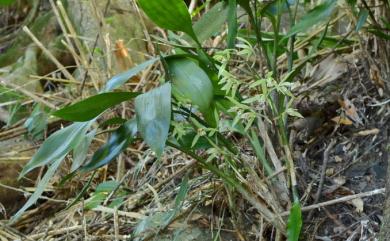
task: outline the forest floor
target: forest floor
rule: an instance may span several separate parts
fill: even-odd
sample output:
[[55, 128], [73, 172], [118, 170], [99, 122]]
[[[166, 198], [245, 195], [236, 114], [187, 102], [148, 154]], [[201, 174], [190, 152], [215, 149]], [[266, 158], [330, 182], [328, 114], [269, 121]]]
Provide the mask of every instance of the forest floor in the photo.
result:
[[[74, 99], [81, 82], [73, 83], [57, 82], [56, 79], [66, 79], [62, 74], [46, 76], [41, 86], [42, 92], [28, 90], [0, 81], [0, 220], [0, 240], [130, 240], [136, 232], [140, 240], [219, 240], [263, 240], [272, 240], [274, 229], [263, 222], [263, 218], [243, 199], [237, 198], [236, 213], [232, 212], [223, 182], [208, 172], [195, 167], [196, 161], [169, 148], [160, 161], [156, 161], [152, 153], [140, 141], [129, 147], [130, 155], [121, 157], [123, 166], [113, 164], [98, 171], [96, 176], [79, 176], [60, 187], [61, 180], [70, 172], [70, 158], [62, 167], [45, 191], [43, 197], [14, 224], [8, 226], [7, 221], [24, 203], [34, 190], [45, 169], [41, 169], [32, 174], [29, 181], [16, 182], [20, 168], [29, 160], [43, 140], [34, 138], [34, 128], [26, 123], [36, 108], [31, 104], [38, 101], [52, 105], [64, 104]], [[296, 169], [304, 221], [302, 234], [303, 240], [343, 241], [364, 240], [374, 240], [380, 229], [382, 219], [389, 146], [390, 120], [390, 108], [385, 84], [371, 64], [360, 50], [351, 47], [339, 52], [335, 51], [323, 56], [310, 66], [310, 80], [301, 83], [292, 90], [296, 98], [294, 105], [304, 118], [293, 121], [289, 124], [289, 138]], [[168, 223], [163, 223], [169, 213], [165, 208], [175, 202], [184, 176], [189, 176], [187, 202], [176, 218]], [[57, 119], [46, 122], [47, 126], [43, 134], [45, 138], [68, 123]], [[155, 68], [148, 68], [139, 78], [149, 77], [155, 85], [160, 77]], [[88, 192], [83, 195], [84, 199], [69, 208], [65, 209], [87, 184], [91, 186]], [[125, 105], [112, 111], [111, 117], [133, 112], [131, 105]], [[8, 79], [15, 71], [3, 64], [0, 69], [0, 80]], [[108, 134], [103, 132], [93, 142], [89, 155], [104, 142]], [[125, 203], [121, 210], [108, 205], [112, 192], [118, 200]], [[12, 43], [12, 39], [0, 44], [0, 56]], [[91, 83], [86, 83], [87, 95], [93, 92]], [[365, 47], [373, 52], [379, 51], [370, 43]], [[33, 41], [29, 40], [23, 44], [26, 52]], [[113, 191], [112, 185], [117, 183], [125, 184]], [[1, 95], [9, 94], [11, 88], [12, 94], [1, 100]], [[63, 63], [68, 63], [69, 59], [58, 59]], [[13, 106], [17, 99], [22, 104]]]

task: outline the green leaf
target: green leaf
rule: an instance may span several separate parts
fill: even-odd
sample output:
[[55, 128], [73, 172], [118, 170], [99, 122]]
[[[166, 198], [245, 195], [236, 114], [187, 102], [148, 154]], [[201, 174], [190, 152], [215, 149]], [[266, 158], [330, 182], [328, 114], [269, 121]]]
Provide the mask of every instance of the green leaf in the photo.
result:
[[53, 162], [52, 163], [38, 184], [38, 185], [35, 191], [30, 197], [23, 207], [20, 209], [18, 211], [11, 219], [10, 222], [11, 224], [15, 222], [28, 208], [35, 204], [35, 203], [39, 198], [44, 191], [50, 180], [52, 178], [62, 162], [66, 155], [66, 153], [61, 156], [57, 156], [56, 158], [51, 160]]
[[40, 105], [35, 105], [34, 109], [29, 118], [25, 121], [24, 125], [27, 129], [29, 134], [31, 135], [34, 140], [39, 140], [43, 139], [45, 129], [47, 128], [47, 114], [43, 111], [42, 111]]
[[165, 146], [165, 143], [168, 136], [169, 129], [171, 117], [171, 86], [169, 82], [163, 85], [139, 96], [135, 100], [135, 110], [137, 117], [137, 123], [140, 133], [144, 140], [151, 148], [155, 152], [157, 156], [161, 156], [162, 153]]
[[108, 81], [104, 90], [104, 92], [107, 92], [115, 89], [126, 83], [127, 81], [142, 71], [156, 62], [159, 58], [153, 58], [136, 66], [133, 68], [117, 75], [113, 77], [109, 80]]
[[355, 30], [356, 32], [360, 31], [360, 30], [366, 21], [369, 14], [369, 11], [368, 10], [364, 8], [365, 9], [361, 9], [358, 16], [358, 19]]
[[299, 32], [304, 32], [308, 31], [311, 27], [329, 18], [333, 12], [337, 4], [337, 1], [333, 0], [328, 0], [323, 3], [317, 6], [311, 10], [304, 16], [300, 20], [289, 32], [285, 37], [286, 38]]
[[90, 145], [91, 145], [92, 141], [96, 134], [96, 129], [85, 135], [84, 135], [80, 141], [80, 143], [74, 148], [73, 153], [73, 160], [71, 168], [71, 172], [73, 172], [77, 170], [84, 162], [86, 159]]
[[92, 96], [77, 103], [70, 106], [65, 107], [51, 114], [53, 115], [69, 121], [75, 121], [82, 122], [90, 120], [96, 117], [107, 109], [120, 103], [134, 98], [139, 95], [139, 93], [123, 92], [112, 92], [108, 93], [104, 93]]
[[160, 27], [163, 28], [174, 31], [179, 31], [184, 32], [191, 36], [196, 41], [196, 36], [192, 27], [191, 18], [186, 5], [183, 0], [138, 0], [139, 5], [148, 17], [156, 24]]
[[201, 68], [193, 61], [188, 58], [167, 58], [166, 61], [168, 65], [169, 74], [171, 75], [173, 88], [173, 92], [176, 98], [183, 101], [190, 100], [191, 103], [199, 107], [201, 112], [206, 112], [208, 111], [213, 98], [213, 86], [211, 81], [205, 71]]
[[290, 214], [288, 219], [287, 228], [287, 235], [288, 241], [298, 241], [299, 239], [302, 223], [301, 208], [299, 202], [294, 202], [294, 203], [290, 210]]
[[237, 35], [238, 24], [237, 21], [237, 4], [236, 0], [228, 0], [229, 9], [228, 12], [228, 28], [227, 45], [229, 49], [233, 49], [235, 46], [235, 42]]
[[202, 42], [208, 39], [220, 30], [223, 25], [227, 19], [228, 13], [228, 5], [224, 2], [220, 2], [216, 4], [205, 13], [202, 16], [193, 26], [194, 31], [199, 41]]
[[7, 6], [12, 4], [16, 1], [14, 0], [0, 0], [0, 6]]
[[24, 167], [20, 174], [19, 179], [35, 168], [54, 162], [59, 159], [63, 159], [80, 141], [87, 131], [92, 123], [93, 122], [86, 122], [82, 123], [75, 123], [60, 130], [51, 135], [42, 145], [32, 158]]
[[131, 119], [125, 123], [114, 132], [112, 134], [109, 138], [108, 141], [95, 152], [90, 162], [86, 165], [81, 168], [81, 171], [86, 172], [99, 168], [109, 163], [115, 159], [120, 153], [126, 149], [133, 138], [137, 131], [137, 125], [135, 119]]

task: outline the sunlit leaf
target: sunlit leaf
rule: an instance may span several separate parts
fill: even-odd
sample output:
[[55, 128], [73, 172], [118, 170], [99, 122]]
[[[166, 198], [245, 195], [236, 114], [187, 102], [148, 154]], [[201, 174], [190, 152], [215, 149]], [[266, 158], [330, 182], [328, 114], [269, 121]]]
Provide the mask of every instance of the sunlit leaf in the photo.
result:
[[139, 96], [135, 100], [135, 109], [137, 117], [137, 123], [139, 131], [144, 140], [157, 155], [158, 157], [162, 154], [165, 144], [168, 135], [171, 117], [171, 86], [169, 82], [163, 85]]
[[148, 17], [156, 24], [160, 27], [163, 28], [174, 31], [181, 31], [186, 33], [192, 37], [192, 38], [196, 39], [196, 36], [193, 30], [191, 18], [186, 5], [183, 0], [138, 0], [139, 5]]
[[199, 67], [196, 63], [188, 58], [168, 58], [167, 62], [172, 81], [173, 92], [176, 98], [183, 100], [183, 101], [188, 100], [193, 104], [199, 107], [201, 112], [206, 112], [208, 111], [213, 98], [213, 86], [210, 79], [203, 69]]
[[69, 121], [76, 121], [81, 122], [90, 120], [96, 117], [103, 112], [109, 108], [114, 106], [120, 103], [134, 98], [139, 95], [139, 93], [123, 92], [112, 92], [108, 93], [104, 93], [92, 96], [77, 103], [70, 106], [65, 107], [51, 114], [53, 115]]
[[137, 131], [137, 125], [135, 119], [131, 119], [125, 123], [115, 131], [111, 135], [106, 143], [97, 150], [94, 154], [90, 162], [86, 165], [81, 168], [81, 171], [86, 172], [99, 168], [109, 163], [115, 159], [118, 155], [126, 149], [131, 141], [135, 135]]
[[290, 210], [290, 214], [288, 219], [287, 228], [287, 235], [288, 241], [298, 241], [299, 239], [301, 229], [302, 225], [302, 219], [301, 208], [299, 202], [294, 202], [294, 203]]
[[113, 90], [121, 86], [127, 82], [130, 79], [135, 76], [140, 72], [142, 71], [156, 62], [159, 58], [153, 58], [136, 66], [133, 68], [117, 75], [113, 77], [109, 80], [108, 81], [104, 90], [105, 92]]
[[60, 130], [51, 135], [42, 145], [29, 162], [24, 167], [20, 174], [20, 178], [35, 168], [54, 162], [59, 159], [62, 159], [78, 144], [89, 128], [92, 122], [85, 122], [83, 123], [75, 123]]

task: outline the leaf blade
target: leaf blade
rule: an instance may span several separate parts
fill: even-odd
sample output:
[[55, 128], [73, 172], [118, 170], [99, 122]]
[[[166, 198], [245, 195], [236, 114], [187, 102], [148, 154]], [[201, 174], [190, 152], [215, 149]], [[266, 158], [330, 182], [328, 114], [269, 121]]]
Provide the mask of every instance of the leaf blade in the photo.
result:
[[134, 98], [139, 95], [139, 93], [125, 92], [111, 92], [107, 93], [103, 93], [96, 95], [92, 96], [72, 105], [63, 108], [51, 114], [65, 120], [72, 121], [81, 122], [88, 121], [96, 117], [107, 109], [120, 103]]
[[191, 18], [186, 5], [183, 0], [138, 0], [139, 5], [148, 17], [156, 24], [160, 27], [170, 30], [175, 31], [181, 31], [186, 33], [192, 37], [195, 41], [196, 36], [192, 27], [192, 23]]
[[115, 89], [126, 83], [127, 81], [148, 67], [154, 64], [159, 58], [153, 58], [140, 64], [128, 70], [117, 75], [116, 75], [109, 80], [107, 82], [104, 92], [110, 91]]
[[22, 177], [32, 170], [38, 167], [51, 163], [59, 158], [68, 154], [71, 150], [79, 141], [91, 125], [91, 122], [86, 122], [82, 123], [75, 123], [60, 130], [51, 135], [42, 145], [32, 158], [24, 167], [19, 176], [20, 179]]
[[294, 202], [294, 203], [290, 210], [290, 214], [288, 219], [287, 230], [287, 235], [288, 241], [298, 241], [299, 239], [301, 229], [302, 225], [302, 219], [301, 208], [299, 202]]
[[81, 168], [81, 172], [88, 172], [99, 168], [109, 163], [115, 159], [118, 155], [126, 149], [129, 144], [136, 133], [137, 129], [136, 123], [134, 119], [132, 119], [124, 123], [121, 127], [120, 127], [109, 137], [108, 141], [95, 152], [90, 162]]
[[213, 87], [212, 83], [210, 79], [204, 70], [198, 66], [195, 62], [187, 58], [172, 58], [167, 60], [168, 68], [171, 75], [172, 81], [173, 92], [176, 97], [183, 100], [188, 99], [194, 104], [198, 106], [201, 112], [207, 112], [211, 104], [213, 97]]
[[171, 117], [171, 84], [167, 83], [163, 85], [139, 96], [135, 100], [135, 110], [137, 117], [137, 123], [139, 131], [144, 140], [156, 154], [158, 157], [162, 154], [168, 135]]

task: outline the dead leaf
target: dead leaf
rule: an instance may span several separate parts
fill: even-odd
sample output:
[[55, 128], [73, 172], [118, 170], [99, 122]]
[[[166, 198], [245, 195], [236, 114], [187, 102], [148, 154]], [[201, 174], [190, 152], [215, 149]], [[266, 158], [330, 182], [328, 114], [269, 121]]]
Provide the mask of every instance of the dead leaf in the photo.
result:
[[360, 131], [356, 133], [356, 135], [361, 136], [376, 135], [380, 132], [380, 130], [376, 128], [373, 129]]
[[358, 114], [357, 109], [353, 103], [349, 100], [346, 98], [342, 99], [344, 100], [339, 99], [338, 101], [340, 105], [345, 113], [347, 117], [356, 123], [360, 125], [364, 125], [363, 124]]
[[355, 207], [355, 211], [359, 213], [362, 213], [364, 209], [364, 202], [361, 198], [357, 198], [352, 200], [351, 201], [352, 205], [356, 206]]
[[332, 166], [331, 168], [327, 168], [326, 171], [326, 176], [332, 176], [335, 172], [335, 170]]
[[377, 66], [375, 65], [371, 65], [370, 68], [370, 78], [374, 84], [378, 87], [383, 89], [385, 87], [385, 83], [382, 77], [381, 76], [380, 72]]
[[343, 125], [352, 125], [353, 123], [352, 121], [347, 118], [339, 116], [335, 116], [337, 117], [332, 118], [332, 122], [333, 121], [338, 124]]
[[336, 155], [335, 158], [335, 162], [338, 163], [342, 162], [343, 160], [340, 156]]

